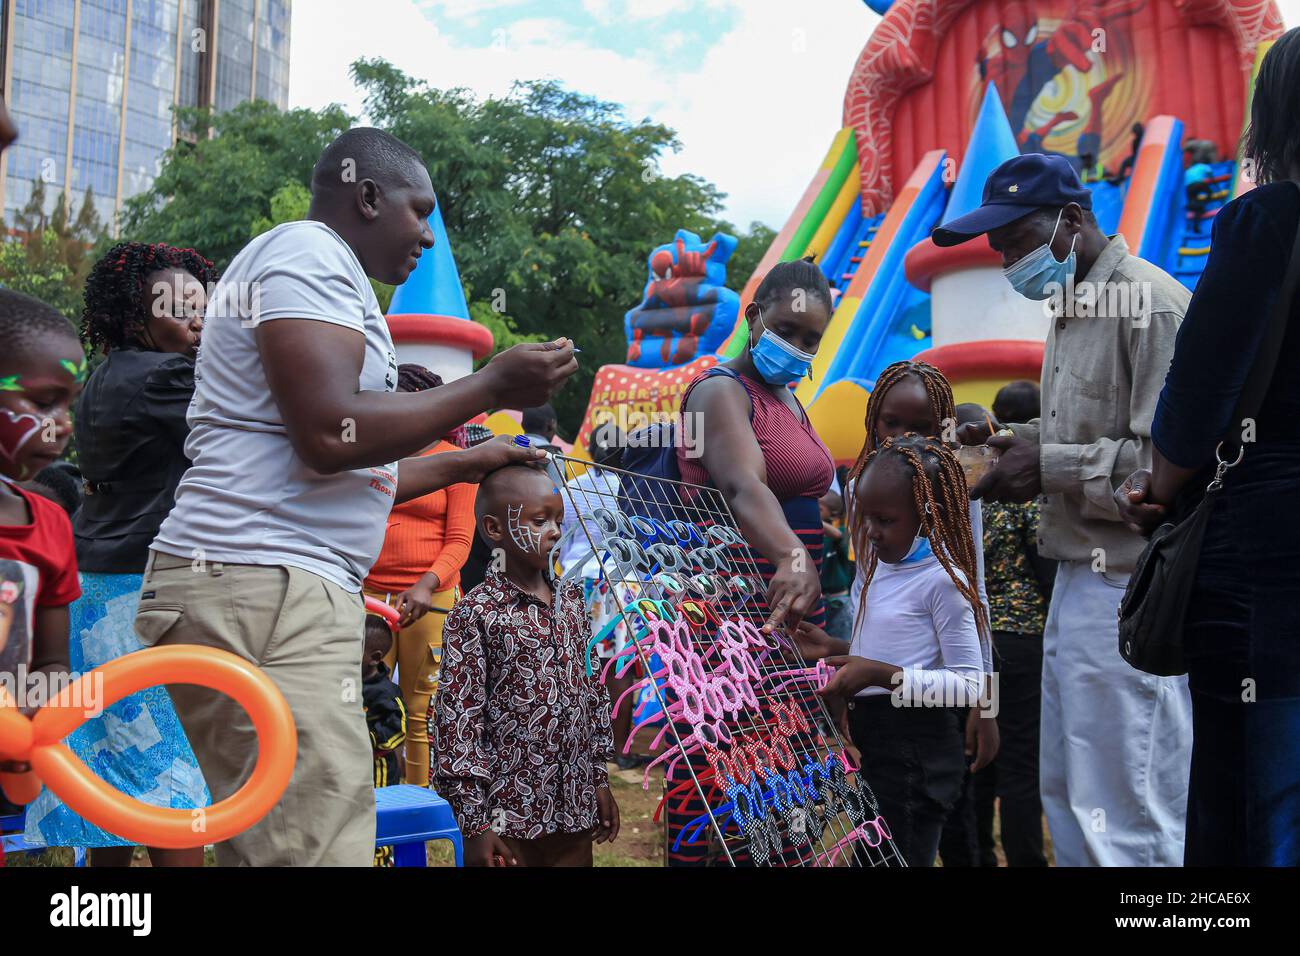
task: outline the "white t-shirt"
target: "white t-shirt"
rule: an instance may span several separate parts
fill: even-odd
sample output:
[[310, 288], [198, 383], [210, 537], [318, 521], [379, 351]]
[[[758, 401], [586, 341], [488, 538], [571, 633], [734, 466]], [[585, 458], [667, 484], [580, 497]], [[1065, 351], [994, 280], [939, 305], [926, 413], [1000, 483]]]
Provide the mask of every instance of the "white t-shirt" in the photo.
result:
[[268, 385], [255, 337], [256, 324], [283, 318], [309, 319], [352, 328], [365, 336], [365, 354], [359, 382], [362, 391], [394, 391], [398, 367], [393, 344], [374, 292], [354, 252], [331, 228], [317, 221], [286, 222], [251, 241], [233, 260], [209, 300], [202, 344], [195, 368], [195, 392], [186, 417], [191, 428], [184, 450], [192, 462], [177, 490], [175, 506], [161, 527], [151, 548], [170, 554], [235, 564], [286, 565], [307, 570], [355, 593], [380, 551], [397, 486], [397, 464], [325, 475], [311, 469], [295, 453]]
[[[904, 679], [897, 693], [904, 702], [917, 705], [930, 701], [943, 701], [948, 706], [972, 706], [979, 696], [985, 667], [973, 609], [934, 555], [912, 563], [892, 565], [879, 561], [868, 589], [866, 612], [855, 619], [850, 654], [896, 665], [904, 670]], [[860, 692], [858, 697], [888, 694], [891, 689], [871, 687]]]
[[[969, 501], [969, 512], [976, 563], [977, 589], [981, 602], [987, 611], [989, 605], [985, 585], [981, 502], [977, 500]], [[854, 609], [854, 614], [859, 606], [863, 579], [863, 571], [861, 563], [856, 563], [854, 580], [850, 589], [850, 607]], [[983, 650], [984, 667], [985, 673], [992, 673], [991, 646], [985, 646]], [[849, 494], [853, 494], [853, 487], [850, 483]], [[878, 562], [879, 567], [885, 566], [883, 562]]]

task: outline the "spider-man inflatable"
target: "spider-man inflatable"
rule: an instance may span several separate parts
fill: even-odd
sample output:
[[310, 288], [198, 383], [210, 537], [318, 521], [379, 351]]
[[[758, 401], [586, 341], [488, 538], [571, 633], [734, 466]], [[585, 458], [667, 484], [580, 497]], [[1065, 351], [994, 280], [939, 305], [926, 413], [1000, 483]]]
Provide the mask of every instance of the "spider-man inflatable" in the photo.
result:
[[[1111, 26], [1143, 9], [1147, 0], [1083, 0], [1070, 6], [1066, 15], [1047, 36], [1038, 17], [1021, 4], [1005, 6], [1001, 21], [986, 39], [978, 61], [981, 81], [994, 80], [1022, 152], [1048, 152], [1043, 143], [1056, 126], [1080, 120], [1079, 112], [1066, 108], [1050, 116], [1031, 118], [1031, 108], [1048, 86], [1058, 81], [1070, 66], [1083, 78], [1092, 72], [1100, 49], [1104, 51]], [[1079, 134], [1074, 155], [1069, 158], [1077, 164], [1094, 163], [1100, 158], [1104, 100], [1123, 74], [1116, 72], [1087, 87], [1088, 109], [1085, 129]]]
[[683, 365], [699, 356], [712, 353], [731, 332], [738, 313], [739, 296], [725, 287], [726, 265], [738, 242], [734, 237], [719, 232], [705, 245], [696, 234], [679, 229], [673, 242], [656, 248], [649, 257], [650, 276], [642, 302], [625, 314], [625, 331], [629, 344], [627, 364], [641, 368], [663, 368]]

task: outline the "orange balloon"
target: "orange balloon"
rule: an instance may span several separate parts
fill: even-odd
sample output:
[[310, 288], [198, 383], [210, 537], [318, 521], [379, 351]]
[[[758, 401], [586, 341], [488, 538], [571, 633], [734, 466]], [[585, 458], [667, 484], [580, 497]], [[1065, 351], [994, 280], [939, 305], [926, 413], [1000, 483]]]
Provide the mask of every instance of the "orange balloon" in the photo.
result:
[[[121, 657], [79, 677], [27, 721], [5, 700], [0, 698], [0, 754], [32, 764], [30, 774], [0, 774], [0, 782], [15, 802], [31, 802], [42, 782], [75, 813], [115, 835], [137, 844], [167, 848], [185, 848], [219, 842], [241, 833], [262, 819], [280, 798], [291, 777], [296, 760], [297, 732], [288, 704], [273, 682], [252, 663], [225, 651], [194, 645], [147, 648]], [[85, 718], [83, 684], [101, 678], [104, 707], [139, 690], [163, 684], [192, 684], [211, 688], [232, 697], [250, 714], [258, 739], [258, 757], [253, 773], [237, 792], [210, 807], [191, 810], [153, 807], [120, 792], [99, 778], [62, 742]]]

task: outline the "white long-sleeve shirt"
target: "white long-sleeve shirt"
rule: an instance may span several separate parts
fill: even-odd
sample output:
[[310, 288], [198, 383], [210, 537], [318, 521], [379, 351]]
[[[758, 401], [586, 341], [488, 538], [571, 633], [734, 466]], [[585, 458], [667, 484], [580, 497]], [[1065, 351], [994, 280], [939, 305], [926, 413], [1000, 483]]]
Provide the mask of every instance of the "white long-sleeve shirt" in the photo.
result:
[[[903, 669], [903, 682], [895, 691], [904, 705], [972, 706], [977, 700], [983, 687], [984, 658], [973, 609], [936, 557], [931, 556], [915, 563], [892, 565], [879, 561], [868, 590], [866, 613], [855, 617], [850, 654], [895, 665]], [[890, 694], [890, 689], [871, 686], [857, 696]]]

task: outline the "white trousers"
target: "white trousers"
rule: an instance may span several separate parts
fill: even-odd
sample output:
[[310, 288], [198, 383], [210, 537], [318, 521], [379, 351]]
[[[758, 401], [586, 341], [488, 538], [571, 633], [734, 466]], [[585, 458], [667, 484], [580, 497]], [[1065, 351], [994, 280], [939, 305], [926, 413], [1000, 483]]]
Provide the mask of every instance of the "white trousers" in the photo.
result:
[[1044, 634], [1040, 752], [1042, 801], [1058, 866], [1177, 866], [1182, 864], [1192, 735], [1191, 706], [1186, 677], [1158, 678], [1131, 668], [1118, 653], [1117, 608], [1127, 583], [1127, 574], [1093, 572], [1090, 562], [1060, 562]]

